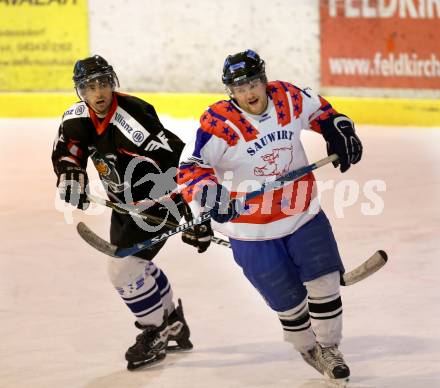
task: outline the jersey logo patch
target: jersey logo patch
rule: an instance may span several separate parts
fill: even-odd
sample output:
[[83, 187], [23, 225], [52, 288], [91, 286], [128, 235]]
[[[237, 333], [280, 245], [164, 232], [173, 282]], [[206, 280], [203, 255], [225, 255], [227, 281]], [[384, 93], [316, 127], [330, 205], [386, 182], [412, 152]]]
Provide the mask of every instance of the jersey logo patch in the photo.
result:
[[79, 102], [70, 107], [63, 115], [63, 122], [71, 119], [75, 119], [81, 117], [88, 117], [89, 115], [88, 109], [86, 108], [86, 104], [83, 102]]
[[254, 168], [254, 175], [259, 176], [274, 176], [279, 177], [284, 175], [293, 170], [293, 146], [288, 147], [277, 148], [273, 149], [271, 153], [266, 154], [261, 157], [265, 163], [263, 166]]
[[118, 106], [117, 110], [111, 121], [121, 132], [126, 138], [139, 147], [150, 134], [138, 121], [127, 112], [119, 106]]
[[109, 187], [112, 192], [116, 193], [120, 193], [129, 188], [128, 183], [123, 181], [120, 176], [116, 168], [116, 162], [117, 158], [116, 155], [109, 153], [105, 155], [100, 155], [95, 147], [91, 146], [89, 149], [91, 158], [99, 175], [102, 180], [103, 184]]
[[148, 151], [154, 151], [161, 148], [166, 150], [170, 152], [172, 152], [172, 150], [169, 145], [167, 137], [165, 135], [164, 131], [162, 131], [155, 137], [159, 140], [157, 141], [153, 139], [146, 145], [145, 150]]

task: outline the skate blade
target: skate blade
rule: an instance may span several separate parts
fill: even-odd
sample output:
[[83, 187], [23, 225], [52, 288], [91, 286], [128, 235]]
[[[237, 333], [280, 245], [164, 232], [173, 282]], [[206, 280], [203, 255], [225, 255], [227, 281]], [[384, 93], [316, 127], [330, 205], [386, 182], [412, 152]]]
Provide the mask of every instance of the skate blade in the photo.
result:
[[342, 387], [347, 388], [377, 388], [377, 385], [371, 385], [357, 382], [349, 379], [351, 378], [349, 376], [347, 381], [338, 381], [342, 379], [331, 379], [325, 376], [321, 378], [315, 378], [309, 379], [303, 382], [300, 386], [300, 388], [338, 388]]
[[331, 379], [325, 376], [321, 378], [310, 379], [306, 381], [299, 387], [304, 388], [334, 388], [345, 387], [349, 388], [353, 385], [350, 385], [348, 381], [344, 382], [340, 382], [335, 379]]
[[166, 347], [167, 352], [182, 352], [189, 351], [193, 349], [193, 345], [189, 339], [181, 340], [178, 341], [174, 339], [170, 340], [174, 343], [172, 344], [168, 343]]
[[150, 359], [137, 362], [128, 362], [127, 367], [128, 370], [131, 371], [136, 370], [143, 367], [150, 367], [162, 361], [166, 356], [166, 352], [163, 352], [158, 354], [157, 353], [156, 357]]
[[330, 377], [326, 375], [325, 374], [326, 381], [329, 385], [327, 386], [334, 387], [348, 387], [352, 386], [348, 384], [351, 382], [349, 377], [342, 378], [338, 378], [338, 379]]
[[188, 352], [192, 350], [193, 348], [192, 343], [191, 346], [185, 346], [173, 345], [169, 345], [166, 347], [166, 351], [169, 352]]

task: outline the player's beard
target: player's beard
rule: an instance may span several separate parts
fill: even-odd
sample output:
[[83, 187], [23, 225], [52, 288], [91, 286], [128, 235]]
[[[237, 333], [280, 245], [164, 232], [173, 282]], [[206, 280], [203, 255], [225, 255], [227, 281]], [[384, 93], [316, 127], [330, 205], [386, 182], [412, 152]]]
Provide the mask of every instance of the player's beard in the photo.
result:
[[252, 104], [248, 101], [247, 100], [246, 107], [247, 112], [256, 115], [261, 115], [267, 108], [267, 97], [266, 99], [261, 97], [262, 96], [258, 96], [254, 99], [252, 99], [252, 101], [258, 99], [255, 103]]

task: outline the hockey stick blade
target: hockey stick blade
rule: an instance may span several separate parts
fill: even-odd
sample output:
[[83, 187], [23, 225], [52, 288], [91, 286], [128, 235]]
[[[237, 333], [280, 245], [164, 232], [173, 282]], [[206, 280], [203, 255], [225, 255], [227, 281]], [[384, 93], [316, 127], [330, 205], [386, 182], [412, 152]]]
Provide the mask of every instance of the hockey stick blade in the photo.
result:
[[93, 232], [85, 223], [79, 222], [77, 225], [77, 229], [78, 233], [82, 238], [86, 242], [91, 246], [101, 252], [107, 255], [114, 257], [119, 258], [116, 254], [118, 247], [106, 241]]
[[345, 274], [341, 277], [340, 284], [343, 286], [349, 286], [358, 282], [368, 277], [377, 271], [385, 265], [388, 259], [386, 252], [382, 250], [379, 250], [368, 259], [360, 265], [351, 271]]
[[231, 246], [230, 242], [220, 238], [216, 236], [212, 236], [211, 239], [211, 241], [219, 245], [224, 246], [230, 248], [231, 248]]

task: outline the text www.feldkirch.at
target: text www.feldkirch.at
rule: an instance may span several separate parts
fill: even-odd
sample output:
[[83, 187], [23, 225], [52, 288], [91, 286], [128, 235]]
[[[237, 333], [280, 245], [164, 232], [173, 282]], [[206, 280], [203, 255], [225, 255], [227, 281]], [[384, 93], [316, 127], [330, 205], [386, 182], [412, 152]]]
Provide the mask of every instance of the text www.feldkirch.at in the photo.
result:
[[334, 58], [329, 58], [329, 70], [332, 75], [361, 75], [366, 76], [399, 77], [440, 77], [440, 63], [435, 54], [431, 54], [429, 58], [419, 58], [417, 54], [413, 53], [403, 53], [397, 54], [391, 53], [385, 56], [381, 52], [376, 52], [373, 59], [363, 58], [348, 58], [344, 57]]

